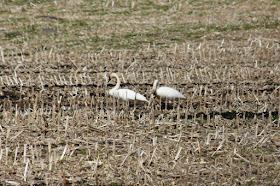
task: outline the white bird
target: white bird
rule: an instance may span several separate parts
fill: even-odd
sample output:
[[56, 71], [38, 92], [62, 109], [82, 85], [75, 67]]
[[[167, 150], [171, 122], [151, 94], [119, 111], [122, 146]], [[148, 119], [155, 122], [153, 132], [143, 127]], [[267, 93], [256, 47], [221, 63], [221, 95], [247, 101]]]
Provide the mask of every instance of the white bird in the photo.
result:
[[167, 98], [168, 100], [179, 99], [177, 98], [184, 99], [185, 99], [185, 96], [178, 91], [172, 88], [164, 86], [165, 87], [159, 87], [158, 84], [158, 80], [155, 80], [153, 84], [152, 93], [153, 94], [154, 94], [159, 97], [163, 98]]
[[149, 102], [146, 98], [146, 97], [129, 89], [119, 89], [120, 85], [120, 80], [117, 74], [115, 73], [111, 73], [109, 76], [109, 80], [114, 77], [117, 79], [117, 84], [113, 88], [108, 91], [109, 95], [110, 95], [119, 99], [126, 100], [137, 100], [142, 101]]

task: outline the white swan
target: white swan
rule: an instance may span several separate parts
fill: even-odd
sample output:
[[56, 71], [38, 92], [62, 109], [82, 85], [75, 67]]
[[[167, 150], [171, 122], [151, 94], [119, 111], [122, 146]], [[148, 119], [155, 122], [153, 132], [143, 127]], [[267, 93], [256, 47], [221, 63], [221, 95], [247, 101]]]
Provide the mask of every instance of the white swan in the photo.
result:
[[153, 94], [154, 94], [159, 97], [166, 98], [169, 100], [178, 99], [178, 98], [183, 99], [185, 99], [185, 96], [176, 90], [172, 88], [164, 86], [165, 87], [158, 87], [158, 80], [155, 80], [153, 84], [152, 93]]
[[149, 102], [146, 98], [146, 97], [129, 89], [119, 89], [120, 85], [120, 80], [117, 74], [115, 73], [111, 73], [109, 76], [109, 80], [114, 77], [117, 79], [117, 84], [113, 88], [108, 91], [109, 95], [110, 95], [119, 99], [126, 100], [137, 100], [142, 101]]

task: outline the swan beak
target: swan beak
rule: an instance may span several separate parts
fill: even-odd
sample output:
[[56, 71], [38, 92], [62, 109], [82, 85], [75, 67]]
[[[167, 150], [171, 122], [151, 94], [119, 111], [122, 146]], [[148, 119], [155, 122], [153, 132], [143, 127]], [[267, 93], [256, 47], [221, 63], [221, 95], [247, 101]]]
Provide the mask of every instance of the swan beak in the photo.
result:
[[110, 80], [111, 79], [110, 76], [108, 78], [106, 74], [104, 74], [104, 77], [107, 84]]

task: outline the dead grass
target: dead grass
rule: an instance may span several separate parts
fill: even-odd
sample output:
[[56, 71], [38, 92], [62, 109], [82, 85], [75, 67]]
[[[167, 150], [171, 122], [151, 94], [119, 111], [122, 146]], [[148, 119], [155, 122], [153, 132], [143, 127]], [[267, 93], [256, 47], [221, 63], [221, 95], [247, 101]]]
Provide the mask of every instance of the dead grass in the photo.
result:
[[[208, 184], [279, 185], [279, 73], [279, 54], [280, 50], [279, 23], [279, 1], [134, 1], [0, 1], [0, 37], [1, 41], [0, 66], [0, 183], [10, 185], [33, 184], [49, 184], [128, 185], [141, 184], [158, 185]], [[130, 104], [108, 97], [105, 91], [114, 85], [105, 83], [104, 73], [117, 72], [121, 75], [122, 87], [133, 89], [150, 98], [150, 92], [154, 79], [158, 79], [162, 84], [175, 87], [183, 93], [187, 99], [167, 104], [163, 101], [151, 99], [151, 105], [140, 103]]]

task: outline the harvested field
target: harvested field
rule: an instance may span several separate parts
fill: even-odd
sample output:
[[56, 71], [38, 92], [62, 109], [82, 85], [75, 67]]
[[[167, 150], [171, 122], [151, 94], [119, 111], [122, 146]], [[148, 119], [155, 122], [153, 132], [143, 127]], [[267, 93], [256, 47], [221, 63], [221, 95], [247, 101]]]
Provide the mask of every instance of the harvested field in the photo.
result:
[[[64, 185], [68, 184], [83, 185], [190, 185], [194, 184], [211, 185], [280, 185], [280, 135], [279, 131], [280, 93], [280, 0], [261, 1], [197, 0], [184, 1], [144, 0], [137, 1], [119, 0], [92, 1], [88, 0], [56, 1], [19, 0], [15, 1], [1, 0], [0, 5], [0, 161], [0, 185]], [[111, 72], [118, 73], [122, 82], [121, 86], [141, 93], [150, 100], [150, 104], [141, 102], [126, 102], [112, 98], [105, 92], [115, 85], [115, 79], [107, 83], [105, 77]], [[150, 93], [154, 79], [158, 79], [161, 85], [175, 88], [185, 95], [186, 99], [170, 102], [153, 98]]]

